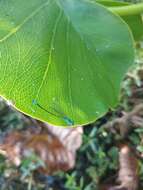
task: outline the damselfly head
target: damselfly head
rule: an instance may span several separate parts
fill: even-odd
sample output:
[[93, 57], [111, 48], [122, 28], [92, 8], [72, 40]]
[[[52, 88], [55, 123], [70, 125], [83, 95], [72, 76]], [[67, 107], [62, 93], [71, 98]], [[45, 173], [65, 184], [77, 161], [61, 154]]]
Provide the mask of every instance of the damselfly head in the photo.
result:
[[37, 100], [33, 99], [32, 102], [33, 105], [37, 105], [38, 101], [37, 103]]
[[66, 116], [63, 117], [63, 118], [65, 122], [66, 122], [68, 126], [73, 126], [74, 125], [74, 121]]

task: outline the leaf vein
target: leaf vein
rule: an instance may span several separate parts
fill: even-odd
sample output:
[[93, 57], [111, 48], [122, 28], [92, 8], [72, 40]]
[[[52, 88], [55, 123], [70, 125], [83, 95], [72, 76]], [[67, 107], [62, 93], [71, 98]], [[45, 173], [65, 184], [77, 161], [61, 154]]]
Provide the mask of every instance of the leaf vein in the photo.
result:
[[45, 80], [47, 76], [49, 69], [50, 66], [52, 61], [52, 55], [54, 48], [53, 46], [54, 42], [57, 29], [57, 27], [62, 15], [62, 11], [60, 9], [59, 15], [58, 15], [56, 20], [55, 23], [53, 30], [52, 37], [51, 36], [50, 50], [48, 59], [48, 63], [44, 73], [44, 75], [41, 82], [40, 86], [35, 97], [35, 99], [37, 99], [41, 90], [41, 89], [43, 86]]
[[50, 0], [47, 1], [47, 2], [43, 4], [38, 8], [34, 11], [28, 16], [23, 20], [23, 22], [14, 28], [6, 35], [2, 38], [0, 39], [0, 43], [1, 43], [9, 38], [19, 31], [24, 24], [26, 23], [32, 18], [46, 6], [48, 6], [50, 2]]

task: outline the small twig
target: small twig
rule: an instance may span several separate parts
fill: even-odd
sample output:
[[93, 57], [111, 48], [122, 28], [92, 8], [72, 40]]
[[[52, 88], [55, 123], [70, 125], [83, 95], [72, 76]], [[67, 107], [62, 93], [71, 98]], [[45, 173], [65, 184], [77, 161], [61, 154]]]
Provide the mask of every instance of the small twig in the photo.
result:
[[29, 190], [33, 189], [32, 188], [33, 177], [32, 173], [29, 178], [28, 189]]

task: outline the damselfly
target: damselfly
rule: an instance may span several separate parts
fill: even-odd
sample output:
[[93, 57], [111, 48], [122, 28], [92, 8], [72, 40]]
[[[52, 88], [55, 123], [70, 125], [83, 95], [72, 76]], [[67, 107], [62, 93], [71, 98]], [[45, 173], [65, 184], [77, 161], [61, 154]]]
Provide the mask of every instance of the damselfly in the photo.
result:
[[41, 109], [50, 114], [56, 117], [62, 118], [68, 126], [73, 126], [74, 125], [74, 121], [68, 117], [64, 114], [54, 108], [51, 109], [55, 110], [53, 111], [57, 113], [56, 114], [46, 109], [42, 106], [40, 106], [42, 105], [38, 103], [37, 100], [33, 100], [32, 103], [32, 104], [37, 106]]

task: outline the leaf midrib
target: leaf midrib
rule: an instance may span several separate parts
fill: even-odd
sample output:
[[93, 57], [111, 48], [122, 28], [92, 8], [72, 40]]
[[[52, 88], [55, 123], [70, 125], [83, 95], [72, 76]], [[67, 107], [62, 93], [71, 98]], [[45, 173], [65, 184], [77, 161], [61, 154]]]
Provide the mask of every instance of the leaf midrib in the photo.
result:
[[54, 47], [53, 46], [56, 33], [58, 24], [60, 20], [62, 15], [62, 11], [60, 10], [55, 22], [53, 30], [53, 33], [51, 39], [50, 48], [50, 52], [49, 53], [47, 66], [45, 70], [44, 74], [42, 78], [42, 80], [39, 87], [35, 97], [35, 99], [37, 99], [42, 88], [45, 80], [47, 76], [49, 69], [50, 66], [52, 61], [52, 52]]

